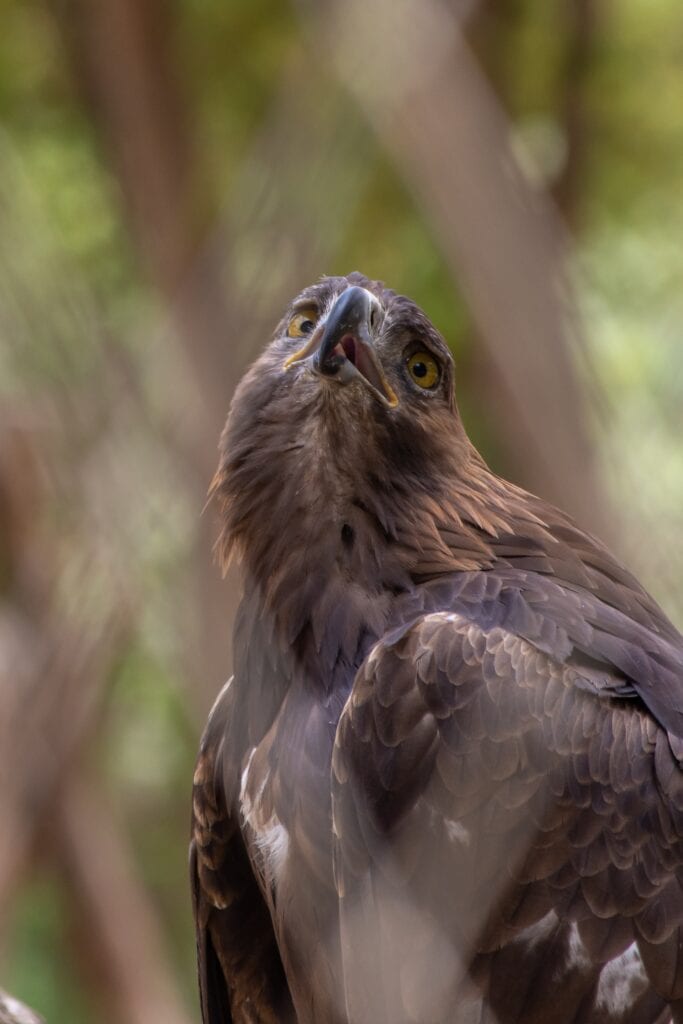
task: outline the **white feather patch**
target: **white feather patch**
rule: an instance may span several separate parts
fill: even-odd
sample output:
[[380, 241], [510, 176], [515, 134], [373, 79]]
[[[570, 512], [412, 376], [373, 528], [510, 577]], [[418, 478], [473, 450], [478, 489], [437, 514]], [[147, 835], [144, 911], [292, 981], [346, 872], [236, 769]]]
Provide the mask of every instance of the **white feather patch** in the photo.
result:
[[528, 950], [531, 950], [541, 942], [549, 937], [558, 926], [558, 917], [555, 911], [551, 909], [543, 918], [521, 931], [515, 940], [524, 943]]
[[276, 886], [282, 873], [289, 849], [289, 833], [274, 813], [267, 822], [263, 822], [259, 814], [259, 805], [264, 791], [269, 781], [269, 772], [265, 773], [264, 777], [260, 780], [255, 795], [250, 792], [250, 773], [256, 748], [254, 746], [249, 754], [241, 777], [240, 800], [240, 809], [243, 820], [251, 831], [254, 843], [261, 857], [264, 882], [268, 888]]
[[572, 922], [570, 927], [569, 936], [569, 943], [566, 969], [570, 970], [575, 968], [581, 970], [589, 966], [591, 962], [579, 933], [578, 927], [576, 922]]
[[461, 822], [448, 818], [444, 818], [444, 824], [448, 838], [452, 842], [461, 846], [469, 846], [471, 841], [471, 836], [470, 831], [463, 826]]
[[618, 957], [606, 964], [601, 973], [596, 996], [596, 1009], [607, 1011], [616, 1017], [625, 1014], [648, 986], [648, 979], [636, 944], [634, 942]]

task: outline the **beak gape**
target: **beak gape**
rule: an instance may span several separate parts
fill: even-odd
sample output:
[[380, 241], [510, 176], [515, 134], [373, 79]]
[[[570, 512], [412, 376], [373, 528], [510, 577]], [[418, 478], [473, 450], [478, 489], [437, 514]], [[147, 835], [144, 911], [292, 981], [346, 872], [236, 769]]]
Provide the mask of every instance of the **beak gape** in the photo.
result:
[[387, 408], [395, 408], [398, 404], [398, 398], [387, 380], [372, 339], [373, 314], [379, 317], [381, 308], [377, 298], [364, 288], [353, 285], [342, 292], [321, 328], [314, 331], [307, 344], [284, 363], [286, 368], [307, 360], [313, 370], [323, 377], [336, 380], [339, 384], [346, 384], [360, 379]]

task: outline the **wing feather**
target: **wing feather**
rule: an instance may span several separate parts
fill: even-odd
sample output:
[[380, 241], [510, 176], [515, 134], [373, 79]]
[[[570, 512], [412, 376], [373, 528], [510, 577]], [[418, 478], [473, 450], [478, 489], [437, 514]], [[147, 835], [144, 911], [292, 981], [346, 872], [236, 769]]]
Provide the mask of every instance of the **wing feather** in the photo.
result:
[[[552, 658], [544, 648], [563, 644], [557, 630], [535, 627], [536, 644], [496, 624], [486, 628], [455, 612], [432, 612], [379, 641], [361, 667], [337, 729], [332, 777], [336, 880], [338, 885], [347, 1006], [352, 1024], [415, 1021], [413, 1007], [423, 1007], [421, 1021], [445, 1022], [453, 1004], [484, 1014], [487, 997], [507, 971], [506, 1005], [495, 1008], [497, 1022], [657, 1020], [664, 1000], [682, 997], [683, 971], [676, 954], [683, 917], [683, 892], [677, 876], [683, 863], [680, 767], [669, 736], [640, 701], [604, 700], [579, 661]], [[635, 967], [647, 980], [608, 1005], [606, 965], [632, 946]], [[621, 667], [600, 666], [601, 689], [622, 685]], [[559, 915], [551, 934], [540, 940], [525, 937], [552, 913]], [[553, 985], [539, 986], [535, 972], [552, 963]], [[557, 991], [568, 994], [563, 1009], [557, 1009]], [[526, 964], [516, 982], [512, 963]], [[517, 602], [518, 619], [534, 624], [534, 617], [521, 613]], [[436, 988], [434, 963], [441, 964]]]
[[288, 988], [275, 940], [270, 916], [254, 876], [239, 826], [234, 795], [225, 791], [225, 778], [239, 780], [240, 773], [236, 765], [226, 772], [224, 745], [226, 726], [232, 713], [233, 694], [228, 683], [216, 701], [203, 736], [194, 777], [190, 870], [193, 908], [196, 932], [200, 995], [203, 1024], [279, 1024], [294, 1020]]

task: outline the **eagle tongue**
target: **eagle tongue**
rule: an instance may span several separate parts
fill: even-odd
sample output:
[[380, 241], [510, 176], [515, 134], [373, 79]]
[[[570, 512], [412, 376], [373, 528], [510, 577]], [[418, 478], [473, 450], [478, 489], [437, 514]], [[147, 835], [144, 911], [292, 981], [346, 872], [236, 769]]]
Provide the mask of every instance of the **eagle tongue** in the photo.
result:
[[342, 293], [329, 314], [315, 359], [316, 369], [325, 376], [334, 376], [341, 383], [347, 383], [360, 377], [382, 403], [393, 408], [399, 403], [386, 378], [371, 340], [370, 323], [373, 306], [376, 302], [374, 296], [364, 288], [353, 285]]
[[356, 355], [357, 343], [353, 335], [347, 334], [341, 340], [339, 344], [346, 358], [355, 366], [356, 364]]
[[304, 347], [286, 360], [284, 368], [309, 359], [313, 369], [324, 377], [333, 377], [340, 383], [345, 384], [360, 378], [374, 395], [386, 406], [393, 408], [398, 405], [398, 399], [387, 380], [371, 339], [370, 324], [373, 308], [377, 303], [375, 297], [363, 287], [351, 286], [340, 295], [323, 325], [315, 331]]
[[[329, 314], [325, 325], [316, 358], [316, 368], [325, 375], [335, 374], [347, 359], [349, 355], [355, 355], [357, 341], [363, 337], [369, 339], [369, 323], [372, 303], [375, 298], [365, 289], [357, 285], [348, 288], [339, 296]], [[350, 360], [355, 366], [355, 359]]]
[[354, 366], [365, 381], [369, 384], [371, 389], [384, 403], [393, 408], [398, 405], [398, 398], [388, 382], [372, 345], [359, 339], [356, 345]]

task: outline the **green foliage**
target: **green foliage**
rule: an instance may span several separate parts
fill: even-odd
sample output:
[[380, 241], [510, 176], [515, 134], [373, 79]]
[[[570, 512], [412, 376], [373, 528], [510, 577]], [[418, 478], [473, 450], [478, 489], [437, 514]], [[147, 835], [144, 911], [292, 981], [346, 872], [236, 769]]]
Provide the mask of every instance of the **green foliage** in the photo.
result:
[[96, 1015], [85, 994], [84, 977], [75, 972], [68, 939], [73, 938], [73, 926], [61, 879], [46, 873], [36, 877], [23, 888], [15, 910], [16, 923], [12, 929], [12, 945], [3, 968], [3, 984], [12, 994], [24, 999], [48, 1021], [68, 1021], [72, 1024], [91, 1024]]

